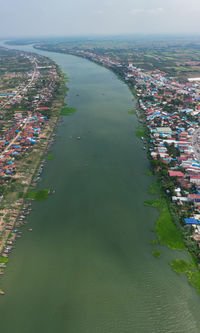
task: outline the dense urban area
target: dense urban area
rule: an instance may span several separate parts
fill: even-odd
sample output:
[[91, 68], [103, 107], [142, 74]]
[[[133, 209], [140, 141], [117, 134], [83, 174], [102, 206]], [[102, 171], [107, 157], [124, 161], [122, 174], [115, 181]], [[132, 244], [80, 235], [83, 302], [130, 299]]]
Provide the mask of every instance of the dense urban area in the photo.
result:
[[[52, 134], [63, 106], [64, 97], [66, 93], [65, 78], [56, 64], [49, 59], [35, 54], [27, 53], [0, 48], [0, 274], [4, 273], [9, 254], [13, 248], [16, 237], [21, 237], [21, 233], [18, 228], [23, 222], [25, 218], [31, 209], [28, 198], [41, 197], [50, 194], [52, 189], [48, 189], [38, 192], [34, 191], [34, 188], [40, 179], [40, 174], [45, 162], [44, 153], [47, 154], [49, 144], [53, 139]], [[3, 295], [5, 293], [0, 290]]]

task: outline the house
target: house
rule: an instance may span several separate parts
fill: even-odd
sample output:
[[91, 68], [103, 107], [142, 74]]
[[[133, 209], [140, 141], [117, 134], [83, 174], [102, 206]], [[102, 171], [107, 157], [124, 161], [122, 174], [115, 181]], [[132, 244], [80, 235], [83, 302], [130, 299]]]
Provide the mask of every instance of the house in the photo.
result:
[[200, 176], [191, 176], [190, 179], [191, 182], [195, 184], [200, 184]]
[[193, 218], [185, 218], [184, 220], [187, 225], [200, 225], [200, 221]]
[[170, 177], [178, 177], [183, 178], [184, 176], [184, 174], [182, 172], [178, 171], [169, 170], [168, 172]]

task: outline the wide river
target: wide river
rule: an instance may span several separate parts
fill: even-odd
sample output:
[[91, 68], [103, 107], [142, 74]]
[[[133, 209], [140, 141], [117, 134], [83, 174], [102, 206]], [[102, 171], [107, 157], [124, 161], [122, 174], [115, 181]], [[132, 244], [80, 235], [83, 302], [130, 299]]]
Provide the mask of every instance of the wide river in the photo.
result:
[[[158, 214], [155, 209], [144, 207], [144, 201], [150, 198], [148, 188], [153, 179], [145, 174], [149, 166], [141, 141], [135, 137], [137, 118], [127, 112], [135, 107], [128, 87], [108, 70], [86, 60], [68, 55], [33, 51], [48, 56], [57, 62], [69, 78], [69, 93], [67, 99], [69, 105], [76, 108], [77, 112], [71, 116], [65, 117], [63, 122], [58, 126], [56, 141], [51, 150], [56, 157], [48, 162], [43, 173], [40, 188], [54, 187], [57, 192], [45, 201], [33, 203], [33, 210], [29, 218], [29, 227], [33, 228], [32, 234], [25, 228], [21, 239], [17, 241], [16, 248], [11, 256], [5, 276], [0, 280], [0, 285], [6, 292], [5, 296], [0, 297], [0, 328], [2, 333], [155, 333], [200, 333], [200, 297], [183, 276], [179, 276], [171, 270], [168, 261], [178, 257], [186, 257], [185, 252], [179, 253], [160, 246], [162, 257], [158, 260], [152, 256], [152, 246], [148, 243], [156, 237], [152, 231]], [[19, 48], [29, 51], [33, 48], [28, 46]]]

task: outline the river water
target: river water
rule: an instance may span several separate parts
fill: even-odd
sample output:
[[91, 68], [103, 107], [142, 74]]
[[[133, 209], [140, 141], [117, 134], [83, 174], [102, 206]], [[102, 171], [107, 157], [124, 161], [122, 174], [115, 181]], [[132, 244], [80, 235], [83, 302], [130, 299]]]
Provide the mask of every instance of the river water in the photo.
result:
[[[29, 220], [29, 227], [33, 228], [32, 234], [25, 230], [12, 255], [5, 275], [0, 282], [7, 295], [0, 297], [0, 328], [3, 333], [64, 333], [196, 333], [200, 332], [200, 298], [192, 287], [187, 282], [185, 277], [176, 275], [167, 263], [177, 257], [187, 257], [184, 252], [171, 251], [165, 247], [159, 247], [163, 257], [157, 259], [152, 256], [152, 246], [148, 243], [156, 237], [152, 232], [158, 214], [155, 209], [144, 207], [144, 201], [150, 199], [148, 188], [153, 178], [145, 175], [149, 165], [140, 141], [135, 135], [137, 120], [135, 116], [128, 113], [134, 106], [133, 98], [127, 86], [112, 73], [106, 69], [86, 60], [68, 55], [34, 51], [50, 57], [58, 63], [69, 78], [69, 93], [67, 99], [69, 105], [76, 108], [78, 112], [65, 118], [58, 128], [56, 141], [51, 150], [56, 157], [48, 162], [43, 174], [40, 188], [53, 186], [57, 192], [45, 201], [33, 203], [33, 210]], [[19, 48], [28, 51], [33, 49], [28, 46]]]

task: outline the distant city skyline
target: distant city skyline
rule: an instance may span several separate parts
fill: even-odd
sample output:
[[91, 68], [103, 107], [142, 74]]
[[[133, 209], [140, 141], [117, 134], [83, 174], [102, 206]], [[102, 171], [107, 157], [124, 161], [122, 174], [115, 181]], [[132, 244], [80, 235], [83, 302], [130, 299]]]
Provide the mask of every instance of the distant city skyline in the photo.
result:
[[199, 18], [200, 12], [200, 0], [194, 0], [156, 0], [103, 0], [99, 1], [95, 0], [75, 0], [71, 1], [67, 0], [10, 0], [4, 1], [0, 0], [0, 37], [56, 36], [68, 36], [97, 34], [101, 35], [124, 34], [160, 34], [182, 34], [186, 33], [191, 34], [200, 34], [200, 22]]

